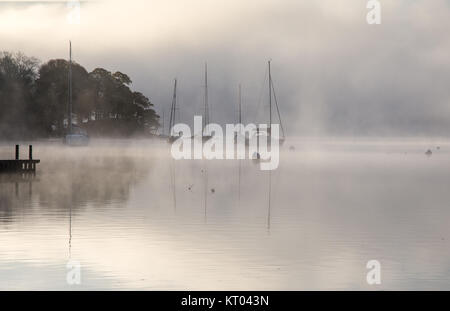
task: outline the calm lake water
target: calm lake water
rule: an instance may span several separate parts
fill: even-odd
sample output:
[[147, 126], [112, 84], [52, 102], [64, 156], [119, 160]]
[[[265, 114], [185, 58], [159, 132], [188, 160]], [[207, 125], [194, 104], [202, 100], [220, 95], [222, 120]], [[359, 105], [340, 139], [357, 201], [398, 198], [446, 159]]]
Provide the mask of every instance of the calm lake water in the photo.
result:
[[[34, 142], [34, 157], [42, 160], [33, 180], [0, 175], [0, 290], [31, 289], [79, 290], [92, 289], [182, 290], [315, 290], [342, 289], [373, 290], [450, 289], [450, 142], [439, 140], [329, 140], [298, 139], [286, 142], [282, 149], [279, 169], [271, 172], [262, 171], [251, 160], [203, 161], [173, 161], [167, 144], [142, 140], [132, 141], [92, 141], [90, 147], [68, 148], [57, 142]], [[381, 285], [369, 286], [366, 281], [367, 262], [374, 259], [381, 263]], [[66, 280], [69, 260], [81, 263], [81, 284], [69, 286]], [[0, 159], [14, 158], [14, 145], [1, 144]], [[430, 158], [424, 154], [429, 148], [434, 152]], [[27, 158], [27, 149], [23, 147], [21, 156]]]

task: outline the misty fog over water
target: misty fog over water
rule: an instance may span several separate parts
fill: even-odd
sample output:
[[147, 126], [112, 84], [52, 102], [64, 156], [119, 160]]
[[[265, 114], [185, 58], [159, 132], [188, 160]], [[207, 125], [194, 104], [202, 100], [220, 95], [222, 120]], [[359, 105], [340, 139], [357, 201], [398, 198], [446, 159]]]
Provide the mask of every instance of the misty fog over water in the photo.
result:
[[[450, 289], [449, 258], [450, 234], [448, 224], [449, 212], [450, 141], [442, 140], [424, 140], [290, 139], [281, 151], [279, 168], [269, 173], [261, 170], [252, 160], [174, 161], [170, 155], [170, 144], [148, 140], [94, 140], [89, 147], [71, 148], [61, 146], [59, 142], [34, 142], [35, 158], [43, 159], [33, 180], [2, 176], [0, 190], [0, 289], [76, 289], [66, 284], [67, 262], [72, 259], [82, 264], [82, 284], [77, 289], [173, 289], [188, 290], [211, 289], [217, 290], [256, 289], [266, 290], [337, 289], [370, 289], [366, 282], [366, 262], [375, 258], [382, 263], [383, 282], [379, 289]], [[3, 144], [0, 148], [1, 159], [13, 156], [13, 147]], [[430, 158], [423, 153], [428, 149], [434, 150]]]
[[[0, 160], [15, 159], [14, 144], [21, 144], [20, 159], [28, 159], [28, 144], [33, 144], [33, 159], [40, 159], [35, 176], [0, 173], [0, 290], [110, 290], [450, 290], [450, 56], [450, 4], [449, 0], [383, 1], [381, 25], [367, 24], [367, 0], [305, 0], [132, 0], [74, 1], [78, 6], [69, 7], [67, 1], [0, 1]], [[281, 148], [278, 169], [263, 172], [256, 160], [174, 160], [167, 142], [171, 112], [176, 112], [171, 121], [192, 126], [195, 115], [221, 125], [238, 123], [240, 110], [243, 124], [282, 123], [284, 144]], [[381, 263], [381, 285], [367, 285], [368, 262], [374, 260]], [[66, 279], [72, 262], [81, 263], [81, 283], [71, 287]], [[90, 139], [88, 147], [70, 147], [62, 143], [67, 133]], [[75, 9], [79, 9], [79, 20], [70, 20]], [[71, 130], [70, 115], [77, 131]]]

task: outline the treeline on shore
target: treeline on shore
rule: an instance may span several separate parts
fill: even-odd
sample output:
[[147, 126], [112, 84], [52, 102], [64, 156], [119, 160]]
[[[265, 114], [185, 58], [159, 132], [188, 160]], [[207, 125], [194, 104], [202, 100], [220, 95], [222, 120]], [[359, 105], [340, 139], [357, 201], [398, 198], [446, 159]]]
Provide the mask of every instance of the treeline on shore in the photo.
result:
[[[69, 87], [68, 79], [69, 61], [62, 59], [54, 59], [42, 64], [36, 58], [27, 56], [21, 53], [0, 52], [0, 140], [17, 139], [30, 139], [54, 137], [61, 137], [67, 132], [68, 124], [68, 109]], [[76, 62], [72, 62], [73, 123], [87, 130], [90, 136], [146, 136], [156, 132], [159, 126], [159, 117], [155, 112], [151, 102], [144, 94], [130, 90], [132, 82], [129, 76], [120, 72], [111, 72], [102, 68], [97, 68], [90, 72]]]

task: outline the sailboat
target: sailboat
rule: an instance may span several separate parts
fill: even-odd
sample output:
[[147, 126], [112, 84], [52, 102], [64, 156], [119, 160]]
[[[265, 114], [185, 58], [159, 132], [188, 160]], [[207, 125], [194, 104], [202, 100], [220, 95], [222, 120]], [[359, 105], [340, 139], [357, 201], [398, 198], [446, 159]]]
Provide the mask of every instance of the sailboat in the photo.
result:
[[[209, 140], [214, 136], [210, 135], [206, 135], [203, 133], [207, 132], [208, 126], [210, 122], [209, 117], [209, 113], [208, 92], [208, 73], [207, 62], [205, 65], [204, 81], [205, 83], [204, 88], [205, 86], [204, 99], [204, 109], [203, 118], [202, 131], [200, 134], [202, 141], [205, 142]], [[197, 135], [197, 134], [195, 134], [190, 138], [195, 139]]]
[[174, 85], [173, 96], [170, 114], [169, 129], [169, 133], [168, 142], [171, 143], [178, 139], [180, 137], [179, 133], [174, 133], [173, 131], [173, 127], [175, 124], [176, 120], [177, 100], [177, 79], [174, 80]]
[[279, 144], [282, 145], [285, 140], [285, 134], [280, 114], [279, 109], [278, 103], [272, 78], [271, 67], [271, 62], [269, 59], [268, 63], [269, 83], [269, 123], [267, 131], [261, 131], [258, 127], [255, 135], [260, 136], [267, 136], [268, 144], [272, 143], [271, 142], [272, 122], [273, 120], [272, 115], [273, 107], [273, 103], [275, 103], [276, 111], [278, 118], [281, 131], [280, 135], [277, 139]]
[[69, 98], [68, 103], [69, 107], [68, 108], [68, 132], [64, 138], [64, 143], [71, 146], [83, 146], [88, 145], [89, 141], [89, 137], [86, 131], [80, 127], [73, 125], [72, 116], [73, 105], [72, 102], [72, 48], [71, 41], [69, 41], [69, 71], [68, 76]]
[[208, 131], [207, 131], [210, 121], [208, 95], [208, 71], [207, 62], [205, 65], [205, 84], [204, 103], [204, 110], [203, 123], [204, 121], [203, 128], [202, 138], [203, 142], [204, 142], [212, 138], [212, 135], [204, 135], [205, 130], [208, 134]]
[[[239, 84], [238, 91], [238, 124], [239, 124], [243, 125], [242, 120], [242, 88], [241, 84]], [[235, 133], [235, 137], [234, 141], [236, 145], [237, 144], [241, 141], [239, 139], [240, 135], [241, 137], [243, 136], [243, 140], [246, 146], [250, 145], [249, 144], [249, 137], [244, 136], [245, 134], [241, 132], [237, 132], [239, 133]]]

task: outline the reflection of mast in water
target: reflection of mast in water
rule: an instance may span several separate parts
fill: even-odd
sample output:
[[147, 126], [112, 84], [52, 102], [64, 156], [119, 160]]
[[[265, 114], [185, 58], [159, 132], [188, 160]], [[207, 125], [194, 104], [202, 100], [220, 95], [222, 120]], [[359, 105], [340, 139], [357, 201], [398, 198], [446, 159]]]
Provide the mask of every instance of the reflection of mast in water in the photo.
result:
[[175, 161], [176, 160], [172, 159], [171, 164], [171, 175], [172, 191], [173, 199], [174, 211], [176, 211], [176, 204], [177, 206], [176, 197], [176, 174]]
[[[72, 209], [73, 201], [72, 196], [69, 201], [69, 261], [71, 258], [71, 253], [72, 235]], [[73, 177], [72, 175], [74, 167], [74, 163], [72, 161], [71, 166], [71, 168], [69, 174], [70, 174], [71, 188], [72, 190], [73, 188]]]
[[208, 184], [208, 177], [207, 164], [204, 159], [203, 161], [204, 167], [203, 171], [204, 175], [204, 220], [206, 224], [207, 222], [207, 202]]
[[268, 209], [267, 224], [267, 228], [270, 234], [271, 220], [271, 186], [271, 172], [269, 169], [269, 183], [268, 200]]
[[241, 191], [241, 161], [239, 158], [238, 162], [239, 161], [238, 179], [238, 207], [240, 207]]
[[72, 202], [70, 202], [69, 211], [69, 259], [71, 259], [71, 249], [72, 233]]
[[[238, 113], [238, 124], [242, 124], [242, 112], [241, 114], [242, 97], [241, 84], [239, 84], [239, 98], [238, 102], [239, 106]], [[239, 159], [239, 165], [238, 184], [238, 205], [240, 208], [240, 198], [241, 192], [240, 194], [241, 188], [241, 159]], [[239, 141], [236, 141], [236, 142], [237, 143]], [[235, 138], [237, 139], [237, 137]], [[241, 134], [242, 136], [242, 133]]]

